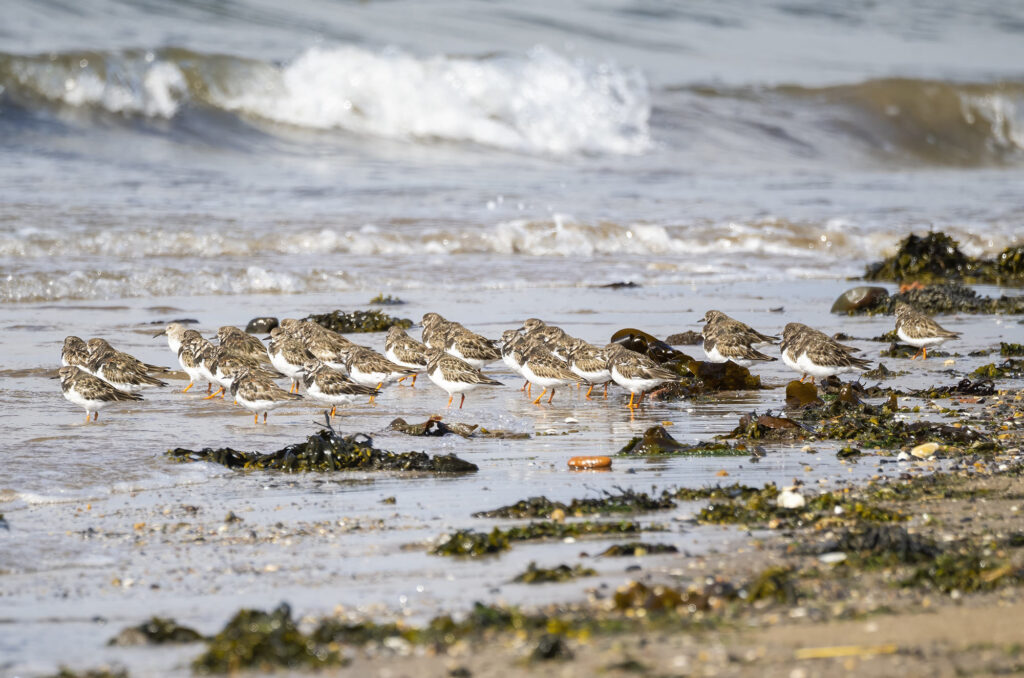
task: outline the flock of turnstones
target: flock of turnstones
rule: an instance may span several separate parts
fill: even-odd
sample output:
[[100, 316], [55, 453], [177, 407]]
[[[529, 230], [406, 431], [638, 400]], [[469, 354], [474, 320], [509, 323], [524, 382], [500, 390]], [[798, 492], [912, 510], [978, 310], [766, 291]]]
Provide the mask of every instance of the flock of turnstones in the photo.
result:
[[[330, 405], [332, 417], [338, 405], [360, 397], [375, 398], [385, 386], [425, 373], [430, 380], [449, 394], [448, 408], [458, 393], [462, 408], [466, 393], [481, 386], [502, 385], [480, 370], [499, 360], [525, 380], [522, 389], [543, 388], [533, 403], [539, 405], [546, 392], [550, 404], [558, 387], [588, 385], [587, 398], [596, 387], [616, 384], [630, 391], [629, 409], [637, 408], [647, 392], [682, 377], [646, 356], [614, 343], [599, 348], [539, 319], [528, 319], [521, 328], [504, 331], [500, 341], [492, 341], [432, 312], [422, 318], [422, 343], [395, 326], [387, 332], [384, 355], [310, 321], [287, 319], [271, 331], [268, 345], [235, 326], [220, 327], [216, 345], [196, 331], [173, 322], [155, 336], [165, 336], [182, 369], [191, 377], [186, 392], [198, 381], [207, 382], [208, 399], [229, 392], [238, 404], [253, 412], [256, 423], [271, 410], [300, 398], [301, 385], [311, 399]], [[703, 348], [709, 362], [731, 361], [748, 368], [756, 362], [777, 360], [757, 349], [778, 342], [783, 362], [804, 377], [821, 378], [865, 370], [870, 362], [852, 355], [858, 349], [841, 344], [820, 331], [798, 323], [787, 323], [780, 337], [764, 334], [713, 309], [703, 316]], [[105, 339], [68, 336], [64, 342], [59, 376], [65, 398], [86, 410], [86, 421], [98, 419], [98, 412], [111, 403], [142, 400], [139, 390], [167, 384], [153, 375], [170, 372], [115, 349]], [[927, 358], [927, 348], [959, 336], [903, 303], [895, 308], [897, 334], [901, 340], [920, 349], [921, 358]], [[287, 377], [292, 385], [287, 391], [277, 385], [276, 380]]]

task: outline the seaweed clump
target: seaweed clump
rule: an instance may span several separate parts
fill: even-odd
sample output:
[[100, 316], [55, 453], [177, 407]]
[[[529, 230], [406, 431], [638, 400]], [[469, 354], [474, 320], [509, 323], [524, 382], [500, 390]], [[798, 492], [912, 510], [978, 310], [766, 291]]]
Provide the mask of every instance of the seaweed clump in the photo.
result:
[[637, 542], [628, 542], [630, 543], [616, 544], [611, 546], [598, 555], [602, 557], [637, 557], [652, 554], [679, 553], [677, 547], [670, 544]]
[[931, 562], [943, 552], [940, 546], [932, 539], [909, 532], [900, 525], [868, 524], [846, 529], [803, 551], [810, 554], [819, 555], [827, 553], [842, 552], [854, 557], [857, 565], [861, 567], [888, 567], [900, 565], [912, 565]]
[[526, 571], [515, 577], [513, 581], [517, 583], [538, 584], [543, 583], [564, 582], [583, 577], [596, 576], [596, 570], [579, 565], [571, 566], [563, 564], [552, 568], [538, 568], [535, 562], [531, 562], [528, 566]]
[[629, 513], [662, 510], [674, 508], [676, 504], [667, 496], [653, 497], [647, 493], [626, 489], [617, 488], [617, 493], [605, 492], [603, 496], [573, 500], [567, 504], [562, 502], [554, 502], [543, 496], [530, 498], [496, 509], [474, 513], [473, 517], [500, 518], [549, 518], [555, 511], [560, 510], [566, 515], [583, 516], [581, 515], [608, 513]]
[[303, 633], [292, 618], [290, 607], [286, 604], [282, 604], [271, 612], [246, 609], [239, 611], [209, 643], [208, 649], [193, 662], [194, 671], [201, 673], [234, 673], [244, 670], [272, 671], [276, 669], [311, 669], [343, 665], [345, 661], [336, 650]]
[[272, 453], [244, 452], [228, 448], [193, 450], [178, 448], [167, 451], [168, 455], [180, 462], [210, 461], [235, 469], [283, 470], [288, 472], [309, 471], [378, 470], [430, 472], [435, 473], [468, 473], [477, 471], [478, 467], [453, 455], [439, 455], [432, 457], [422, 452], [397, 453], [375, 448], [370, 437], [363, 434], [341, 435], [331, 429], [323, 429], [302, 443], [293, 444]]
[[337, 310], [322, 314], [312, 314], [303, 319], [315, 322], [322, 326], [339, 333], [355, 333], [384, 332], [394, 326], [407, 330], [413, 324], [411, 320], [388, 315], [379, 310], [375, 309], [366, 311], [347, 311]]
[[911, 234], [901, 242], [897, 252], [892, 256], [867, 266], [864, 279], [875, 281], [890, 281], [894, 282], [915, 281], [923, 283], [959, 280], [973, 284], [1024, 285], [1024, 244], [1005, 249], [994, 259], [982, 259], [969, 257], [961, 251], [956, 240], [942, 232], [930, 232], [923, 236]]
[[865, 500], [852, 499], [839, 492], [825, 492], [805, 500], [804, 506], [797, 508], [786, 508], [779, 505], [779, 489], [774, 485], [770, 484], [758, 492], [731, 500], [713, 502], [699, 511], [697, 515], [698, 522], [709, 524], [734, 524], [775, 528], [807, 527], [825, 522], [834, 522], [839, 524], [864, 522], [875, 523], [888, 523], [906, 521], [910, 516], [899, 511], [891, 510]]
[[186, 644], [196, 642], [204, 638], [193, 629], [179, 625], [174, 620], [157, 617], [153, 617], [137, 626], [125, 628], [115, 637], [108, 641], [108, 645], [123, 646], [173, 644]]
[[1011, 358], [1008, 359], [999, 364], [991, 363], [978, 367], [972, 372], [971, 376], [980, 379], [996, 379], [1019, 378], [1024, 377], [1024, 360]]
[[381, 305], [386, 306], [403, 305], [408, 303], [401, 299], [380, 293], [368, 301], [372, 305]]
[[717, 441], [707, 442], [702, 442], [692, 445], [688, 445], [681, 443], [671, 436], [663, 426], [657, 425], [647, 429], [642, 436], [634, 437], [622, 448], [618, 451], [617, 455], [642, 456], [744, 456], [749, 454], [748, 450], [735, 447]]
[[510, 548], [511, 542], [541, 539], [561, 539], [580, 536], [634, 534], [641, 532], [643, 528], [636, 522], [624, 521], [611, 523], [595, 522], [562, 523], [549, 521], [531, 523], [525, 526], [503, 529], [496, 527], [489, 533], [478, 532], [473, 530], [461, 530], [445, 536], [430, 552], [435, 555], [479, 557], [501, 552]]
[[1024, 344], [1001, 342], [999, 351], [1001, 356], [1006, 357], [1024, 357]]

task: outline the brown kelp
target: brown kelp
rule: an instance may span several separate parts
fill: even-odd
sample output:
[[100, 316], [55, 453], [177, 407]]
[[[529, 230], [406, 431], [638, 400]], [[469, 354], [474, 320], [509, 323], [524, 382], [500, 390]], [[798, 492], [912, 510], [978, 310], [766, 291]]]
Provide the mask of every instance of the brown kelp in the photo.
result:
[[349, 470], [408, 471], [457, 474], [476, 472], [478, 467], [453, 455], [430, 456], [422, 452], [397, 453], [375, 448], [370, 437], [364, 434], [341, 435], [331, 429], [323, 429], [309, 436], [305, 442], [291, 445], [271, 453], [245, 452], [228, 448], [193, 450], [178, 448], [166, 452], [172, 459], [182, 462], [208, 461], [236, 469], [278, 470], [291, 472], [306, 471], [327, 472]]

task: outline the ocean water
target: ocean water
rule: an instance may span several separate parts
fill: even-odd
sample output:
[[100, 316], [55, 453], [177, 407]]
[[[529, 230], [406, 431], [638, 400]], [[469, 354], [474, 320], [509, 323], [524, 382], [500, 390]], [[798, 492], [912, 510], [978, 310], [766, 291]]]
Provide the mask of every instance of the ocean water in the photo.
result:
[[[426, 556], [426, 545], [449, 529], [488, 526], [469, 514], [542, 493], [562, 501], [620, 487], [647, 489], [730, 481], [827, 484], [890, 471], [873, 459], [841, 465], [826, 446], [811, 460], [795, 446], [773, 447], [757, 465], [746, 459], [617, 460], [611, 474], [570, 474], [564, 462], [575, 453], [611, 453], [653, 423], [669, 421], [674, 436], [689, 441], [729, 431], [743, 412], [781, 407], [778, 388], [703, 403], [656, 403], [630, 416], [620, 392], [595, 404], [561, 391], [550, 408], [530, 406], [510, 373], [493, 368], [506, 387], [471, 394], [463, 411], [443, 412], [445, 397], [425, 380], [346, 410], [335, 425], [369, 433], [385, 448], [459, 454], [482, 467], [474, 477], [454, 479], [362, 474], [329, 479], [232, 473], [215, 466], [170, 464], [162, 452], [176, 446], [272, 450], [305, 437], [322, 415], [304, 404], [272, 413], [266, 428], [226, 402], [204, 401], [178, 381], [87, 426], [51, 380], [65, 335], [102, 336], [150, 363], [175, 364], [164, 342], [151, 336], [168, 319], [194, 318], [204, 333], [260, 315], [292, 316], [360, 307], [381, 291], [410, 302], [387, 311], [415, 319], [436, 310], [492, 337], [534, 315], [598, 344], [627, 325], [662, 335], [694, 328], [707, 308], [721, 308], [767, 331], [793, 320], [848, 334], [872, 357], [891, 318], [833, 318], [827, 308], [850, 281], [911, 231], [946, 230], [972, 255], [994, 254], [1024, 235], [1024, 8], [1002, 2], [570, 2], [236, 1], [222, 3], [5, 0], [0, 25], [0, 339], [6, 406], [0, 414], [0, 510], [12, 528], [0, 531], [0, 675], [33, 675], [113, 661], [140, 675], [184, 674], [196, 648], [156, 652], [104, 647], [121, 627], [159, 613], [212, 632], [240, 606], [269, 607], [288, 599], [301, 615], [344, 611], [386, 618], [464, 611], [474, 600], [533, 602], [579, 597], [586, 586], [621, 584], [633, 563], [664, 577], [685, 572], [685, 558], [597, 561], [607, 542], [524, 546], [481, 564]], [[1022, 336], [1015, 318], [953, 316], [941, 322], [964, 333], [955, 363], [896, 364], [906, 388], [956, 381], [986, 359], [965, 354]], [[568, 435], [501, 441], [408, 438], [385, 430], [396, 415], [414, 421], [436, 414], [493, 428]], [[694, 505], [643, 520], [671, 528], [645, 536], [699, 555], [730, 547], [741, 534], [687, 523]], [[507, 583], [533, 559], [544, 565], [580, 561], [600, 570], [598, 579], [539, 589]], [[780, 386], [793, 375], [776, 363], [755, 369], [769, 386]], [[598, 284], [633, 281], [639, 288], [608, 290]], [[379, 349], [381, 335], [352, 336]], [[225, 528], [228, 510], [245, 519]]]

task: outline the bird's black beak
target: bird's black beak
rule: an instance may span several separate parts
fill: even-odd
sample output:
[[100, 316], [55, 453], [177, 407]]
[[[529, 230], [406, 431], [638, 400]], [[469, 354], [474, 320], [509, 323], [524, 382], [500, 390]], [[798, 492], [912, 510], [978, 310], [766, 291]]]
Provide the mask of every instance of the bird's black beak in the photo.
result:
[[166, 335], [166, 330], [167, 329], [163, 330], [152, 336], [155, 338]]

